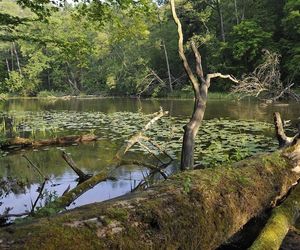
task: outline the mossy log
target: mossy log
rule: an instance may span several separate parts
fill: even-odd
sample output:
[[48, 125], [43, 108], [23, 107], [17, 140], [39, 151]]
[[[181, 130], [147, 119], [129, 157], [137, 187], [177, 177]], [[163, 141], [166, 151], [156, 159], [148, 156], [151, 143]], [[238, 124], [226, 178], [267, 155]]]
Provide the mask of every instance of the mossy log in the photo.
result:
[[88, 134], [86, 135], [72, 135], [41, 140], [35, 140], [28, 138], [16, 137], [11, 139], [0, 145], [0, 149], [10, 151], [25, 148], [37, 148], [46, 146], [57, 145], [66, 145], [74, 143], [87, 142], [94, 141], [98, 139], [99, 138], [95, 135]]
[[247, 159], [233, 165], [207, 169], [188, 171], [178, 174], [157, 185], [142, 192], [138, 192], [106, 202], [96, 203], [82, 207], [50, 217], [37, 219], [17, 225], [13, 225], [0, 230], [0, 248], [19, 249], [183, 249], [214, 249], [238, 232], [251, 218], [256, 216], [286, 194], [292, 185], [299, 179], [300, 175], [295, 169], [299, 168], [299, 161], [294, 160], [295, 151], [299, 157], [300, 142], [290, 148], [268, 154], [260, 155]]
[[52, 202], [38, 210], [38, 211], [34, 213], [33, 217], [41, 217], [56, 213], [57, 213], [63, 210], [84, 193], [91, 189], [99, 183], [108, 179], [109, 177], [109, 172], [112, 170], [108, 167], [104, 169], [99, 173], [97, 175], [91, 176], [83, 182], [78, 184], [77, 186]]
[[[289, 230], [295, 223], [300, 214], [300, 183], [296, 187], [284, 202], [279, 206], [274, 209], [271, 216], [266, 225], [262, 231], [259, 236], [253, 244], [250, 249], [253, 250], [275, 250], [280, 248], [282, 242]], [[293, 155], [294, 155], [293, 160], [298, 162], [298, 167], [294, 170], [300, 172], [300, 147], [297, 152], [296, 150]]]

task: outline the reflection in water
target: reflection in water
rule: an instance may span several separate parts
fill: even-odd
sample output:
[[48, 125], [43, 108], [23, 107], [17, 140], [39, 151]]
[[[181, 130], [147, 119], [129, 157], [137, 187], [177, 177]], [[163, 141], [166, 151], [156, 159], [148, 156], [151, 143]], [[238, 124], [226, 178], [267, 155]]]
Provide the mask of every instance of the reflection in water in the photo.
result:
[[[86, 111], [98, 111], [106, 113], [121, 112], [137, 112], [140, 110], [144, 113], [151, 113], [156, 112], [161, 105], [166, 110], [170, 111], [171, 116], [181, 117], [182, 116], [190, 116], [192, 111], [193, 104], [193, 100], [158, 100], [152, 99], [148, 100], [144, 100], [124, 98], [104, 98], [100, 99], [75, 99], [67, 100], [57, 99], [53, 100], [41, 99], [13, 99], [0, 103], [0, 110], [7, 111], [34, 111], [55, 110], [59, 111], [63, 110]], [[267, 105], [261, 102], [245, 99], [240, 101], [220, 100], [213, 99], [208, 101], [205, 117], [208, 119], [219, 117], [235, 119], [250, 119], [272, 122], [272, 113], [276, 111], [281, 113], [285, 119], [295, 119], [300, 117], [300, 103], [292, 102], [287, 105], [277, 104], [271, 104]]]
[[[76, 175], [61, 158], [61, 151], [65, 150], [69, 153], [80, 168], [87, 173], [95, 174], [110, 164], [117, 150], [124, 140], [117, 130], [113, 132], [116, 138], [106, 137], [108, 128], [103, 127], [101, 133], [102, 139], [94, 143], [82, 144], [78, 146], [45, 148], [38, 151], [23, 151], [39, 167], [45, 176], [49, 176], [54, 184], [47, 182], [46, 189], [49, 193], [60, 196], [69, 186], [72, 188], [76, 186]], [[192, 113], [193, 100], [143, 100], [119, 98], [105, 98], [101, 99], [42, 100], [38, 99], [15, 99], [0, 103], [0, 119], [4, 119], [1, 111], [11, 112], [22, 111], [49, 111], [54, 112], [71, 111], [112, 113], [117, 112], [142, 112], [146, 114], [156, 112], [161, 105], [164, 110], [170, 111], [170, 115], [176, 120], [185, 121]], [[264, 105], [249, 100], [239, 101], [210, 100], [205, 114], [205, 119], [224, 118], [239, 120], [247, 120], [252, 119], [272, 123], [272, 112], [279, 111], [286, 120], [292, 120], [293, 125], [299, 121], [300, 113], [299, 103], [291, 103], [287, 105]], [[12, 213], [20, 213], [31, 209], [31, 203], [35, 201], [38, 194], [37, 190], [42, 180], [28, 165], [24, 158], [19, 153], [0, 158], [0, 176], [5, 179], [7, 177], [21, 181], [25, 184], [24, 189], [20, 191], [9, 192], [1, 198], [0, 214], [7, 207], [13, 207]], [[112, 175], [116, 177], [117, 181], [109, 180], [98, 185], [77, 199], [69, 208], [93, 202], [106, 200], [129, 192], [137, 186], [147, 173], [147, 170], [134, 166], [127, 166], [113, 171]], [[170, 174], [177, 166], [174, 164], [167, 169]], [[131, 153], [131, 156], [145, 158], [145, 155]], [[131, 126], [140, 126], [137, 121]], [[177, 144], [182, 142], [179, 137]], [[159, 174], [156, 178], [162, 178]]]

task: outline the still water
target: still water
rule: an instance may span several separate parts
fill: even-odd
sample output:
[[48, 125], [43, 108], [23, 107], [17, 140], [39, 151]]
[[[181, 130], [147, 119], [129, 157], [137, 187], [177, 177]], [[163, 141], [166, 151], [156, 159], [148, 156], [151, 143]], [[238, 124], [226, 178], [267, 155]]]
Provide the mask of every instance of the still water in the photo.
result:
[[[152, 118], [146, 115], [159, 111], [160, 107], [169, 112], [169, 116], [163, 119], [155, 125], [148, 135], [164, 145], [165, 149], [175, 158], [179, 159], [182, 131], [182, 127], [188, 119], [191, 113], [193, 105], [193, 100], [143, 100], [119, 98], [104, 98], [102, 99], [12, 99], [0, 103], [0, 120], [2, 124], [1, 133], [2, 139], [8, 136], [18, 136], [38, 138], [46, 138], [69, 134], [94, 133], [99, 136], [99, 140], [95, 142], [64, 147], [48, 147], [12, 153], [3, 152], [0, 161], [0, 213], [4, 212], [6, 208], [11, 208], [10, 213], [21, 213], [31, 209], [32, 204], [38, 195], [37, 191], [42, 182], [42, 178], [32, 169], [28, 168], [28, 162], [22, 157], [23, 153], [36, 164], [44, 175], [50, 177], [51, 181], [47, 182], [43, 199], [37, 205], [42, 206], [46, 201], [58, 197], [68, 188], [77, 186], [76, 175], [68, 166], [61, 157], [62, 151], [67, 151], [81, 169], [87, 173], [95, 174], [111, 164], [113, 158], [119, 148], [130, 136], [143, 127]], [[196, 159], [205, 166], [219, 164], [225, 159], [233, 161], [261, 151], [272, 150], [276, 149], [276, 141], [273, 136], [272, 115], [277, 110], [289, 124], [288, 131], [294, 133], [293, 129], [300, 120], [300, 103], [272, 104], [268, 105], [248, 100], [239, 101], [221, 100], [210, 100], [205, 115], [205, 121], [197, 139]], [[111, 175], [116, 179], [102, 182], [77, 199], [68, 209], [90, 203], [105, 200], [128, 193], [136, 187], [140, 182], [144, 181], [149, 171], [139, 166], [124, 166], [112, 170]], [[150, 155], [136, 147], [128, 154], [132, 158], [153, 161]], [[176, 159], [166, 170], [170, 175], [178, 165]], [[9, 132], [5, 121], [9, 117], [14, 127]]]

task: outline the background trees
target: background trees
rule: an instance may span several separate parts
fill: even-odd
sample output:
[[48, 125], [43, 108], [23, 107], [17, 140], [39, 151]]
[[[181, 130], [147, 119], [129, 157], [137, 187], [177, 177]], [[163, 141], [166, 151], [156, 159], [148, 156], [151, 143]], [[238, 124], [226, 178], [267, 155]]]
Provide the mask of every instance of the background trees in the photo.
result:
[[[186, 87], [187, 78], [180, 64], [177, 54], [176, 28], [171, 19], [169, 5], [164, 1], [159, 1], [159, 5], [147, 0], [135, 2], [131, 1], [110, 1], [71, 5], [60, 2], [55, 6], [49, 4], [41, 6], [39, 0], [33, 2], [7, 0], [0, 2], [0, 73], [0, 91], [26, 95], [34, 95], [43, 90], [50, 90], [73, 94], [86, 93], [103, 93], [117, 95], [163, 96]], [[250, 0], [198, 0], [194, 1], [177, 1], [178, 15], [182, 22], [185, 37], [192, 37], [201, 48], [205, 72], [221, 71], [225, 73], [230, 72], [239, 78], [243, 74], [252, 72], [263, 60], [262, 50], [266, 49], [281, 55], [280, 69], [283, 83], [294, 81], [296, 86], [299, 81], [299, 59], [300, 55], [299, 34], [299, 4], [297, 0], [264, 1]], [[211, 89], [219, 91], [228, 90], [229, 85], [221, 81]], [[192, 51], [187, 44], [187, 57], [192, 57]]]

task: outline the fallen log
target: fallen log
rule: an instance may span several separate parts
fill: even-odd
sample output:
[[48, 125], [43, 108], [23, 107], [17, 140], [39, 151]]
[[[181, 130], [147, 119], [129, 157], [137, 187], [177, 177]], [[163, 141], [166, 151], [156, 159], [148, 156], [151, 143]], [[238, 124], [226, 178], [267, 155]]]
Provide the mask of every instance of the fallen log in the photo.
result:
[[[129, 139], [118, 151], [112, 161], [111, 165], [105, 168], [99, 173], [97, 175], [91, 176], [84, 173], [78, 168], [73, 160], [65, 153], [63, 153], [63, 157], [72, 169], [76, 172], [79, 177], [82, 176], [82, 183], [79, 178], [79, 183], [76, 187], [69, 191], [64, 193], [63, 195], [39, 210], [33, 215], [36, 217], [42, 217], [46, 215], [57, 213], [63, 211], [67, 207], [74, 201], [83, 194], [101, 182], [111, 178], [110, 173], [117, 167], [121, 166], [122, 162], [124, 163], [124, 159], [122, 159], [128, 150], [136, 144], [143, 137], [143, 133], [147, 130], [157, 121], [164, 115], [168, 114], [168, 111], [163, 111], [161, 107], [160, 111], [152, 115], [155, 115], [145, 126], [142, 130], [131, 137]], [[167, 177], [162, 170], [156, 168], [166, 179]], [[153, 167], [148, 163], [145, 167], [151, 166], [153, 170]]]
[[108, 167], [104, 169], [99, 173], [89, 178], [83, 182], [79, 184], [74, 188], [71, 190], [65, 193], [60, 197], [55, 200], [44, 207], [35, 212], [33, 216], [36, 217], [41, 217], [61, 212], [62, 211], [67, 207], [75, 200], [79, 197], [84, 193], [92, 188], [99, 183], [108, 179], [109, 179], [109, 172], [112, 170]]
[[[250, 249], [253, 250], [272, 250], [279, 249], [281, 245], [283, 240], [291, 227], [295, 224], [296, 220], [299, 218], [300, 206], [300, 186], [298, 183], [296, 187], [284, 202], [279, 206], [274, 209], [271, 216], [266, 225], [258, 237], [253, 244]], [[292, 160], [294, 161], [297, 166], [294, 171], [300, 172], [300, 146], [291, 156]]]
[[293, 184], [299, 179], [300, 175], [296, 170], [300, 167], [298, 162], [293, 160], [295, 156], [300, 157], [300, 140], [295, 145], [273, 153], [258, 155], [229, 166], [181, 172], [156, 186], [150, 188], [143, 192], [137, 192], [124, 197], [101, 203], [97, 203], [85, 206], [48, 218], [40, 219], [18, 225], [9, 226], [0, 230], [0, 247], [12, 249], [151, 249], [214, 249], [227, 240], [237, 232], [252, 218], [259, 215], [262, 211], [276, 203], [277, 200], [284, 196]]
[[99, 138], [95, 135], [88, 134], [86, 135], [72, 135], [41, 140], [35, 140], [28, 138], [16, 137], [9, 140], [0, 145], [0, 149], [2, 150], [9, 151], [17, 150], [25, 148], [37, 148], [46, 146], [59, 145], [66, 145], [74, 143], [88, 142], [97, 140]]

